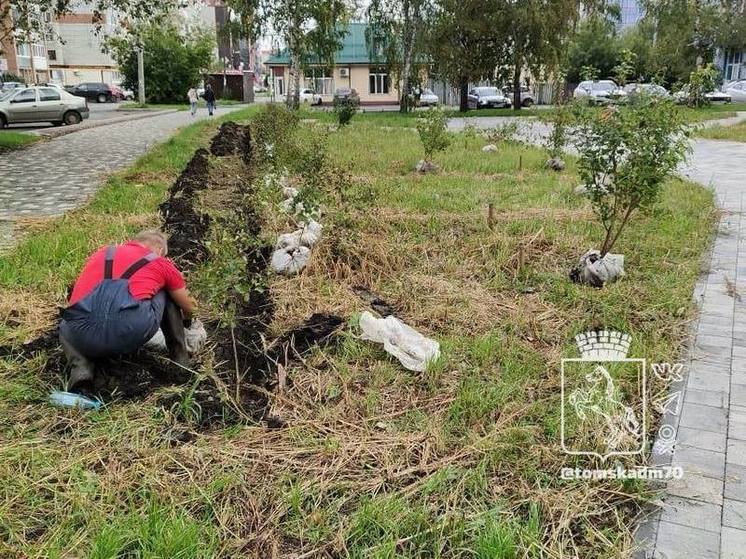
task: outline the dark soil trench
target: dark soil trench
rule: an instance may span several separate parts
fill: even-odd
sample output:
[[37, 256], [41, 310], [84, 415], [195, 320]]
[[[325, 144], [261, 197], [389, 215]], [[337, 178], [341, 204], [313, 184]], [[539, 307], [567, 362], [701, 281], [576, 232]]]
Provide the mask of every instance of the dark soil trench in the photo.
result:
[[[161, 386], [180, 385], [179, 389], [162, 395], [158, 401], [162, 407], [183, 413], [183, 402], [190, 402], [190, 420], [205, 428], [211, 425], [264, 420], [270, 426], [282, 425], [281, 421], [271, 416], [269, 394], [276, 384], [278, 365], [284, 366], [317, 344], [327, 342], [344, 322], [341, 317], [315, 313], [296, 329], [288, 332], [273, 341], [265, 342], [274, 311], [269, 289], [253, 291], [248, 300], [236, 293], [231, 295], [238, 310], [234, 325], [228, 326], [217, 321], [207, 321], [208, 343], [205, 351], [212, 352], [213, 372], [209, 375], [200, 376], [201, 382], [196, 384], [192, 372], [182, 369], [163, 357], [143, 349], [134, 354], [106, 360], [100, 364], [93, 393], [105, 401], [142, 398]], [[196, 208], [196, 196], [199, 191], [210, 188], [209, 166], [210, 152], [199, 148], [170, 189], [168, 199], [159, 206], [164, 230], [169, 236], [169, 255], [186, 274], [211, 257], [205, 241], [214, 218]], [[65, 360], [59, 346], [55, 329], [20, 347], [0, 346], [0, 357], [15, 355], [22, 358], [44, 351], [48, 357], [43, 373], [44, 379], [52, 384], [65, 372]], [[226, 121], [212, 140], [211, 151], [215, 157], [240, 155], [249, 178], [252, 164], [250, 128]], [[242, 228], [255, 239], [262, 228], [261, 218], [248, 201], [252, 200], [252, 180], [245, 180], [237, 194], [236, 206]], [[250, 278], [265, 276], [272, 247], [254, 243], [247, 247], [241, 247], [246, 263], [245, 273]], [[195, 360], [196, 372], [200, 369], [199, 358]]]

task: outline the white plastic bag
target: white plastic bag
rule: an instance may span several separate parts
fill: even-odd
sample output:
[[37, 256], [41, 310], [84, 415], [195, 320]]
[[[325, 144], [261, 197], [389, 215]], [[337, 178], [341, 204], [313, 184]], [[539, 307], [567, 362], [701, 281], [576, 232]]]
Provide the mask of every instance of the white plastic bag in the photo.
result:
[[306, 266], [310, 258], [310, 250], [308, 247], [300, 246], [291, 250], [281, 249], [275, 250], [270, 261], [270, 266], [275, 272], [286, 275], [291, 275], [299, 272]]
[[497, 146], [494, 144], [490, 144], [483, 146], [481, 149], [482, 152], [497, 152], [498, 150]]
[[297, 229], [295, 232], [289, 233], [279, 235], [275, 247], [277, 249], [282, 249], [286, 251], [286, 252], [291, 251], [298, 247], [301, 243], [301, 239], [302, 231]]
[[[200, 351], [206, 342], [207, 336], [206, 330], [199, 319], [193, 319], [192, 324], [187, 328], [185, 328], [185, 342], [189, 353], [196, 353]], [[145, 345], [147, 348], [158, 351], [167, 351], [167, 346], [164, 334], [160, 328], [149, 341]]]
[[624, 266], [624, 255], [620, 254], [606, 254], [602, 259], [598, 250], [592, 249], [585, 253], [579, 260], [578, 273], [577, 280], [595, 287], [601, 287], [607, 283], [612, 283], [625, 275]]
[[295, 198], [298, 194], [300, 192], [296, 188], [288, 186], [284, 186], [283, 189], [283, 196], [287, 199], [291, 199]]
[[377, 318], [366, 310], [360, 317], [360, 326], [362, 330], [361, 339], [383, 344], [385, 351], [397, 358], [404, 367], [409, 370], [421, 372], [425, 371], [427, 364], [438, 359], [440, 355], [439, 343], [424, 336], [395, 317]]
[[300, 244], [311, 248], [316, 244], [321, 237], [323, 226], [318, 222], [312, 219], [307, 224], [301, 223], [301, 227]]

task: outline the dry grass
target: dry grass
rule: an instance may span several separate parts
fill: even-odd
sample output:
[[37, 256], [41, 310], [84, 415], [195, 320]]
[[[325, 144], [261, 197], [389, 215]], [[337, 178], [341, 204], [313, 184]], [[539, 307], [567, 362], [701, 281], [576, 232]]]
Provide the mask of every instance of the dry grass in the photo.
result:
[[[640, 483], [560, 481], [559, 467], [591, 464], [562, 455], [558, 436], [560, 358], [573, 355], [572, 335], [598, 325], [633, 333], [635, 354], [655, 360], [674, 360], [691, 314], [690, 295], [713, 225], [701, 215], [714, 215], [710, 195], [693, 185], [675, 182], [668, 188], [657, 215], [639, 218], [619, 246], [627, 255], [628, 278], [599, 292], [572, 285], [565, 275], [575, 259], [601, 237], [586, 200], [570, 195], [576, 177], [543, 171], [544, 153], [519, 146], [501, 146], [500, 159], [485, 162], [476, 141], [464, 148], [460, 141], [444, 154], [443, 174], [424, 178], [410, 174], [419, 154], [410, 134], [397, 135], [365, 122], [330, 135], [330, 159], [349, 171], [349, 194], [371, 187], [376, 199], [355, 207], [338, 204], [335, 194], [324, 197], [324, 237], [302, 275], [269, 278], [268, 286], [275, 306], [270, 338], [293, 328], [315, 311], [348, 317], [350, 324], [331, 346], [305, 354], [278, 372], [278, 390], [269, 393], [273, 413], [288, 426], [237, 425], [207, 431], [156, 405], [157, 393], [139, 402], [116, 402], [100, 413], [86, 415], [49, 408], [42, 403], [47, 386], [37, 386], [43, 357], [31, 362], [0, 361], [0, 378], [5, 386], [0, 410], [14, 420], [0, 444], [0, 476], [6, 491], [0, 510], [0, 532], [10, 555], [116, 557], [121, 533], [156, 557], [351, 557], [606, 558], [630, 556], [632, 520], [648, 493]], [[443, 358], [423, 374], [406, 371], [379, 348], [358, 339], [354, 315], [369, 307], [352, 289], [363, 284], [393, 306], [404, 321], [441, 342]], [[280, 193], [264, 192], [260, 209], [265, 222], [261, 237], [268, 241], [293, 224], [275, 210]], [[225, 158], [211, 166], [212, 179], [233, 189], [243, 178], [237, 161]], [[39, 286], [55, 300], [54, 284], [21, 268], [7, 298]], [[205, 207], [228, 212], [220, 189], [200, 195]], [[81, 226], [102, 223], [96, 213], [75, 215]], [[29, 303], [25, 323], [43, 323]], [[487, 203], [495, 204], [493, 228], [487, 224]], [[524, 164], [520, 178], [510, 172], [520, 156]]]

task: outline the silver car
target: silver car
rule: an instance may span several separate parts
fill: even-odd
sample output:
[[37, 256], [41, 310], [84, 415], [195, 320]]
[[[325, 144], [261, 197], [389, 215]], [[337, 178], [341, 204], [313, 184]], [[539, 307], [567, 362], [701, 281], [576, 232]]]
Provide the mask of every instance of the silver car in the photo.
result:
[[740, 103], [742, 102], [746, 102], [746, 80], [740, 80], [738, 81], [730, 82], [723, 87], [723, 92], [730, 96], [732, 101]]
[[18, 88], [11, 90], [0, 95], [0, 128], [4, 128], [9, 124], [37, 122], [50, 122], [55, 125], [67, 124], [71, 125], [76, 124], [89, 117], [89, 111], [86, 99], [72, 95], [65, 91], [52, 87], [41, 87]]
[[588, 81], [588, 80], [580, 83], [573, 92], [573, 97], [577, 99], [586, 99], [589, 103], [594, 104], [607, 105], [614, 101], [622, 100], [626, 95], [625, 90], [620, 89], [614, 81], [610, 80]]
[[511, 100], [507, 97], [496, 87], [476, 87], [469, 91], [467, 101], [469, 109], [496, 108], [510, 108], [512, 103]]

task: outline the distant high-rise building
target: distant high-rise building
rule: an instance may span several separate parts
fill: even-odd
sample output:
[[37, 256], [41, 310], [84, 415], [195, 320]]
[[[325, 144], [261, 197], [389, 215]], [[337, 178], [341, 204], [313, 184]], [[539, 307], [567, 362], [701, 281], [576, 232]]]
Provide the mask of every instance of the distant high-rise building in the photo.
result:
[[644, 9], [638, 0], [619, 0], [618, 2], [620, 10], [620, 19], [617, 26], [618, 30], [624, 30], [637, 24], [644, 15]]

